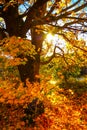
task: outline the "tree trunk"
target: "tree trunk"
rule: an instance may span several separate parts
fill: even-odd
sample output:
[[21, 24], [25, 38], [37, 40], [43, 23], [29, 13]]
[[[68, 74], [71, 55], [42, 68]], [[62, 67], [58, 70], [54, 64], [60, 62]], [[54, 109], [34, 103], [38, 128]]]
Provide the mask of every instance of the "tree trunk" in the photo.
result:
[[24, 65], [20, 64], [22, 65], [18, 65], [18, 68], [21, 80], [23, 82], [26, 84], [26, 79], [29, 79], [30, 82], [34, 82], [34, 76], [35, 78], [34, 73], [34, 60], [32, 58], [28, 57], [27, 58], [28, 60], [26, 64]]
[[9, 34], [9, 36], [19, 36], [19, 26], [20, 22], [19, 24], [18, 11], [18, 5], [16, 4], [13, 6], [9, 6], [9, 7], [5, 9], [7, 10], [3, 12], [3, 17], [5, 21], [6, 26], [6, 30]]
[[[37, 80], [36, 75], [40, 74], [39, 73], [40, 63], [40, 54], [42, 46], [43, 38], [43, 33], [41, 32], [38, 33], [40, 34], [37, 33], [35, 28], [34, 28], [31, 30], [32, 44], [36, 46], [37, 55], [35, 56], [35, 60], [29, 57], [27, 57], [28, 60], [26, 64], [24, 65], [19, 65], [18, 68], [21, 80], [21, 81], [25, 83], [27, 78], [28, 79], [29, 79], [30, 82], [38, 81], [38, 78]], [[23, 31], [24, 33], [24, 30], [22, 30], [23, 20], [19, 17], [18, 10], [18, 5], [15, 4], [15, 6], [10, 6], [6, 9], [7, 10], [3, 12], [3, 17], [5, 21], [6, 25], [6, 31], [8, 32], [9, 36], [15, 36], [24, 37], [22, 38], [26, 37], [26, 32], [24, 35]], [[21, 56], [20, 57], [21, 59]]]
[[24, 82], [25, 84], [27, 78], [28, 79], [29, 79], [30, 82], [33, 82], [38, 81], [39, 83], [40, 79], [38, 77], [39, 73], [40, 63], [40, 54], [42, 46], [43, 38], [43, 33], [41, 32], [38, 34], [34, 28], [31, 30], [32, 42], [32, 44], [35, 45], [37, 54], [35, 56], [35, 60], [29, 57], [27, 57], [28, 60], [26, 64], [24, 65], [19, 65], [18, 68], [22, 82]]
[[34, 64], [34, 69], [35, 81], [39, 81], [40, 79], [36, 77], [39, 75], [40, 61], [40, 55], [42, 47], [42, 45], [44, 38], [44, 34], [41, 30], [38, 34], [38, 32], [34, 27], [31, 31], [32, 40], [32, 44], [35, 45], [37, 54], [36, 53]]

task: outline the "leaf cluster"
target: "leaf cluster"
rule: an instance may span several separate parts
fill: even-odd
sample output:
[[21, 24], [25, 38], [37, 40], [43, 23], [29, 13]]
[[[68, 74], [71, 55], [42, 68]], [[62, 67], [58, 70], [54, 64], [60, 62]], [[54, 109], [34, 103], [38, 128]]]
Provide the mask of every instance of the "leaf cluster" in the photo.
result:
[[6, 38], [5, 39], [1, 41], [1, 45], [3, 45], [1, 48], [0, 54], [1, 52], [0, 59], [3, 60], [1, 61], [5, 63], [5, 67], [12, 66], [16, 66], [20, 64], [26, 64], [27, 60], [27, 58], [28, 56], [34, 58], [32, 59], [36, 58], [34, 56], [36, 55], [35, 46], [31, 44], [31, 42], [29, 40], [23, 39], [22, 38], [13, 36], [14, 37]]

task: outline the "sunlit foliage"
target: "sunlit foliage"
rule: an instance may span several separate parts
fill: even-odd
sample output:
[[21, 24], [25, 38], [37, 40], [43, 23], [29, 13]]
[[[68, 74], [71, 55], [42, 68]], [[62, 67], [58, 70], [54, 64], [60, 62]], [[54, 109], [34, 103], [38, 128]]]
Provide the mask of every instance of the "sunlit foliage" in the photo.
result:
[[[87, 0], [78, 0], [73, 2], [72, 0], [0, 0], [0, 130], [86, 130], [87, 128], [87, 75], [81, 77], [81, 69], [87, 66], [87, 47], [86, 36], [83, 34], [87, 34]], [[34, 80], [29, 82], [29, 78], [34, 78], [31, 76], [35, 76], [38, 80]], [[83, 39], [79, 38], [82, 33]], [[23, 83], [21, 77], [24, 78]], [[39, 73], [39, 68], [40, 70], [40, 76]]]
[[34, 60], [34, 55], [36, 54], [35, 50], [35, 46], [31, 44], [31, 42], [29, 40], [23, 39], [19, 37], [18, 38], [14, 36], [13, 37], [7, 38], [3, 40], [2, 40], [0, 44], [4, 44], [2, 48], [1, 47], [0, 56], [0, 60], [2, 61], [1, 65], [3, 63], [5, 67], [5, 68], [11, 66], [16, 66], [20, 64], [26, 64], [27, 60], [27, 58], [25, 57], [29, 56], [33, 58]]

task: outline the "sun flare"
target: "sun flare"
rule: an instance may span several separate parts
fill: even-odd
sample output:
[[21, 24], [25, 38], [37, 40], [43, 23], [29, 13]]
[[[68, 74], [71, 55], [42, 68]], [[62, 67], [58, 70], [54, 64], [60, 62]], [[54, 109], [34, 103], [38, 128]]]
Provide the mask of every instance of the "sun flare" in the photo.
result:
[[48, 43], [49, 41], [49, 43], [54, 40], [54, 36], [50, 33], [48, 35], [47, 33], [46, 39]]

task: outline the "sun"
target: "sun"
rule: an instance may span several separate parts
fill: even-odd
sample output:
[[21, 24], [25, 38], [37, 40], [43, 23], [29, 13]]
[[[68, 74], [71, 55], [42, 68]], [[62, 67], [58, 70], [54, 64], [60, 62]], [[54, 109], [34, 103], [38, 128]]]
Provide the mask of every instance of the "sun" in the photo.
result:
[[54, 36], [50, 33], [48, 35], [47, 33], [46, 39], [48, 43], [52, 42], [54, 40]]

